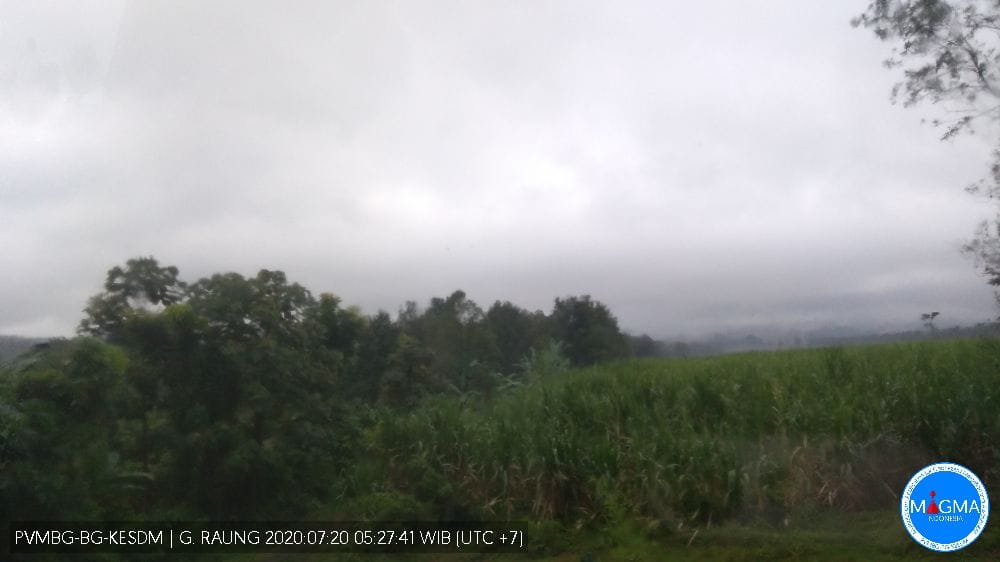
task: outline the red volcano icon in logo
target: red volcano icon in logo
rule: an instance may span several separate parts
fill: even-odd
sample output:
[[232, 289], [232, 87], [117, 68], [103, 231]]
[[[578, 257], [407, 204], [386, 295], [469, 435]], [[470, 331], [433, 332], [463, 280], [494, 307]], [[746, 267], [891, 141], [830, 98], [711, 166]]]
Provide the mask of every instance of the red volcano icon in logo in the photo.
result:
[[930, 494], [931, 498], [931, 502], [927, 510], [926, 514], [939, 514], [939, 509], [934, 500], [935, 495], [936, 495], [935, 491], [931, 491]]

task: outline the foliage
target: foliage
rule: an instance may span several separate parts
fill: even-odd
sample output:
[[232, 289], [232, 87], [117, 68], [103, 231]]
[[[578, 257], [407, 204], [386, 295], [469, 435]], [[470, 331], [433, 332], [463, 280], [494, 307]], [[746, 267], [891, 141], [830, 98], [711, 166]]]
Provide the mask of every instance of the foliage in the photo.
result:
[[477, 365], [495, 362], [495, 346], [492, 333], [487, 329], [483, 312], [477, 304], [469, 299], [463, 291], [457, 290], [445, 299], [433, 297], [427, 310], [403, 330], [431, 351], [428, 368], [448, 384], [460, 391], [476, 390]]
[[627, 340], [630, 351], [630, 355], [634, 357], [650, 357], [665, 356], [671, 354], [671, 348], [665, 343], [654, 339], [645, 333], [639, 336], [627, 335]]
[[[0, 448], [4, 453], [0, 492], [4, 505], [16, 505], [21, 517], [121, 518], [157, 515], [218, 518], [293, 517], [311, 511], [350, 488], [363, 497], [387, 497], [331, 477], [355, 462], [366, 408], [382, 408], [391, 415], [410, 410], [435, 395], [488, 396], [520, 384], [522, 367], [534, 378], [566, 370], [561, 345], [550, 340], [550, 318], [541, 313], [530, 314], [509, 303], [494, 305], [488, 315], [461, 291], [431, 301], [425, 311], [410, 303], [395, 322], [384, 311], [368, 318], [327, 292], [316, 298], [307, 288], [288, 280], [283, 272], [263, 269], [250, 278], [234, 272], [217, 273], [190, 283], [183, 281], [176, 266], [161, 266], [155, 258], [144, 256], [108, 270], [103, 292], [90, 299], [79, 332], [91, 336], [42, 345], [13, 365], [0, 390]], [[574, 343], [585, 346], [588, 336], [621, 337], [606, 307], [585, 297]], [[440, 483], [437, 472], [428, 469], [421, 494]], [[552, 318], [558, 318], [560, 307], [578, 300], [557, 301]], [[438, 493], [438, 506], [448, 502]]]
[[[970, 466], [990, 487], [1000, 480], [999, 343], [996, 338], [731, 356], [712, 359], [606, 361], [628, 354], [627, 341], [607, 307], [585, 296], [557, 299], [550, 316], [497, 302], [485, 313], [461, 291], [431, 300], [427, 310], [408, 304], [395, 321], [384, 311], [367, 318], [329, 293], [316, 297], [278, 271], [262, 270], [254, 277], [222, 272], [188, 284], [150, 258], [110, 272], [106, 291], [93, 300], [127, 305], [90, 323], [102, 336], [51, 341], [20, 357], [0, 375], [0, 515], [1, 519], [292, 519], [300, 517], [430, 519], [528, 519], [549, 547], [570, 548], [565, 528], [598, 529], [597, 550], [647, 549], [650, 541], [730, 522], [761, 521], [772, 526], [804, 512], [855, 511], [891, 504], [910, 474], [928, 462], [945, 458]], [[636, 350], [650, 342], [634, 337]]]
[[534, 380], [556, 376], [569, 370], [571, 366], [565, 355], [563, 343], [556, 341], [550, 341], [549, 345], [539, 350], [531, 348], [521, 363], [521, 369], [528, 380]]
[[570, 297], [556, 300], [550, 320], [552, 336], [565, 344], [567, 357], [574, 366], [580, 367], [629, 356], [628, 345], [624, 336], [620, 331], [616, 319], [605, 305], [592, 299], [588, 294], [581, 297]]
[[429, 502], [443, 501], [419, 482], [450, 482], [449, 497], [463, 504], [449, 508], [492, 518], [556, 519], [570, 525], [601, 525], [624, 518], [667, 529], [732, 520], [779, 521], [803, 509], [855, 511], [892, 505], [912, 472], [943, 457], [970, 467], [989, 485], [1000, 480], [1000, 419], [996, 415], [1000, 398], [991, 390], [1000, 384], [1000, 341], [985, 339], [741, 355], [710, 359], [666, 360], [630, 360], [538, 380], [513, 389], [493, 401], [437, 399], [404, 416], [385, 416], [369, 439], [370, 458], [378, 459], [388, 487]]
[[152, 257], [129, 259], [124, 268], [117, 266], [108, 271], [104, 285], [104, 292], [90, 299], [85, 310], [86, 315], [79, 327], [79, 333], [102, 337], [115, 337], [128, 317], [136, 311], [151, 306], [168, 305], [180, 302], [186, 285], [178, 279], [178, 269], [174, 266], [160, 267], [156, 259]]
[[3, 466], [0, 476], [0, 521], [29, 514], [38, 519], [76, 518], [80, 519], [109, 517], [125, 507], [145, 480], [145, 475], [133, 472], [117, 452], [119, 438], [112, 426], [126, 408], [127, 392], [124, 376], [129, 362], [120, 349], [92, 339], [81, 339], [71, 342], [62, 342], [37, 354], [30, 366], [5, 378], [0, 402], [0, 447]]
[[547, 320], [542, 311], [529, 312], [508, 301], [496, 301], [486, 313], [486, 323], [494, 338], [498, 360], [496, 367], [500, 372], [510, 374], [518, 371], [524, 358], [529, 354], [532, 349], [549, 339]]
[[[991, 286], [1000, 288], [1000, 220], [996, 220], [992, 224], [985, 222], [980, 225], [976, 236], [964, 246], [965, 252], [972, 255]], [[998, 306], [1000, 304], [1000, 290], [996, 290], [995, 294]]]
[[935, 311], [935, 312], [921, 314], [921, 320], [928, 329], [933, 332], [936, 328], [934, 322], [940, 313]]
[[1000, 16], [996, 3], [976, 0], [908, 0], [902, 1], [874, 0], [865, 12], [853, 20], [853, 24], [871, 29], [880, 40], [898, 42], [891, 58], [884, 62], [888, 68], [903, 67], [904, 80], [895, 86], [892, 93], [894, 102], [901, 99], [907, 107], [927, 100], [932, 103], [949, 102], [956, 104], [958, 116], [950, 120], [934, 121], [935, 126], [944, 127], [943, 139], [950, 138], [964, 130], [971, 130], [975, 120], [981, 117], [996, 119], [1000, 94], [1000, 53], [997, 42], [1000, 37]]
[[393, 355], [400, 344], [401, 331], [386, 312], [382, 311], [364, 322], [358, 335], [355, 354], [347, 357], [343, 387], [346, 395], [367, 403], [374, 403], [378, 400], [383, 384], [390, 369]]
[[14, 336], [0, 336], [0, 366], [13, 362], [21, 355], [29, 351], [35, 346], [46, 342], [49, 338], [30, 338]]
[[[293, 515], [318, 504], [332, 491], [327, 476], [343, 467], [357, 434], [344, 412], [338, 377], [343, 363], [348, 327], [354, 319], [327, 297], [317, 302], [305, 288], [287, 281], [282, 272], [263, 270], [250, 279], [235, 273], [217, 274], [190, 285], [178, 281], [176, 268], [162, 268], [150, 257], [110, 270], [104, 293], [95, 297], [83, 330], [99, 333], [116, 345], [85, 337], [44, 352], [12, 375], [7, 395], [13, 412], [6, 418], [19, 424], [16, 469], [11, 479], [21, 514], [54, 516], [58, 505], [101, 505], [84, 512], [102, 516], [163, 511], [219, 518]], [[108, 500], [101, 492], [100, 482], [118, 482], [113, 473], [140, 475], [141, 493], [125, 503]], [[138, 301], [159, 305], [157, 309], [142, 308]], [[45, 467], [55, 466], [57, 478], [50, 477]]]
[[[887, 68], [902, 68], [903, 80], [893, 88], [892, 99], [910, 106], [924, 102], [948, 104], [947, 117], [931, 120], [934, 126], [943, 128], [942, 139], [949, 139], [964, 131], [972, 133], [977, 123], [985, 122], [992, 139], [996, 143], [995, 126], [1000, 117], [1000, 4], [994, 1], [972, 0], [873, 0], [866, 11], [852, 21], [853, 25], [871, 29], [878, 38], [895, 44], [892, 57], [885, 61]], [[972, 241], [965, 246], [965, 251], [975, 257], [978, 265], [994, 287], [1000, 285], [1000, 212], [992, 225], [983, 222]], [[983, 192], [995, 202], [1000, 195], [1000, 143], [994, 150], [989, 177], [968, 187], [969, 192]]]

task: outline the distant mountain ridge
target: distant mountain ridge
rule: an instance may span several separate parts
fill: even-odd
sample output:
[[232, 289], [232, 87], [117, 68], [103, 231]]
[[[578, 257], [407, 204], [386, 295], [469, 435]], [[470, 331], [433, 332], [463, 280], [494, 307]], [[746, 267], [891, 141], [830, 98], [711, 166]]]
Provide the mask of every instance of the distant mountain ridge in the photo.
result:
[[986, 336], [1000, 336], [1000, 323], [985, 323], [974, 326], [958, 326], [943, 328], [876, 332], [847, 327], [832, 327], [809, 330], [759, 330], [733, 331], [689, 339], [672, 338], [660, 340], [653, 339], [648, 336], [629, 336], [634, 356], [692, 357], [721, 355], [742, 352], [841, 346], [848, 345], [886, 343]]
[[0, 335], [0, 365], [5, 364], [13, 360], [23, 353], [29, 350], [34, 346], [51, 340], [55, 338], [26, 337], [18, 336]]

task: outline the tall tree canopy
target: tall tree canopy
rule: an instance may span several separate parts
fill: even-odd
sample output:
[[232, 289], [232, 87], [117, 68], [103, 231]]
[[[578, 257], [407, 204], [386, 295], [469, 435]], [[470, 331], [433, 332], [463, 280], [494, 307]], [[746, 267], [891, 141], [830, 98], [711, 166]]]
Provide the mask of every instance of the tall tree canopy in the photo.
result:
[[565, 344], [568, 358], [574, 366], [586, 366], [600, 362], [628, 356], [628, 345], [625, 337], [619, 329], [617, 320], [603, 303], [592, 300], [588, 294], [580, 297], [557, 298], [550, 318], [552, 333], [555, 338]]
[[107, 272], [103, 292], [91, 298], [85, 310], [85, 316], [79, 327], [80, 333], [103, 337], [115, 337], [121, 329], [128, 316], [136, 311], [151, 307], [171, 305], [184, 300], [186, 284], [178, 279], [178, 269], [174, 266], [161, 267], [154, 257], [141, 257], [128, 260], [125, 267], [115, 266]]
[[139, 517], [242, 519], [300, 517], [356, 484], [338, 477], [358, 456], [362, 435], [359, 419], [374, 411], [411, 410], [425, 395], [445, 393], [484, 396], [520, 384], [519, 379], [565, 372], [567, 359], [578, 366], [627, 355], [625, 340], [608, 308], [587, 296], [556, 299], [552, 314], [530, 313], [508, 302], [496, 302], [486, 313], [461, 290], [431, 300], [425, 310], [409, 302], [395, 321], [384, 311], [368, 318], [327, 292], [317, 297], [280, 271], [264, 269], [249, 278], [234, 272], [214, 274], [189, 284], [180, 279], [178, 269], [146, 256], [108, 270], [103, 291], [90, 300], [79, 328], [84, 337], [40, 347], [0, 377], [0, 521], [13, 517], [100, 519]]

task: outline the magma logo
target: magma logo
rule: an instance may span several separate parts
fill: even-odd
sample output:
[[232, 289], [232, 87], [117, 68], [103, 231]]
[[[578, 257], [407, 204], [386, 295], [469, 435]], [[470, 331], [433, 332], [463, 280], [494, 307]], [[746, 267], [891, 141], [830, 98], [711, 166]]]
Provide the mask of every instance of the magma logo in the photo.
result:
[[934, 551], [945, 552], [958, 550], [967, 546], [977, 539], [985, 527], [988, 518], [989, 502], [985, 488], [975, 474], [963, 466], [951, 463], [938, 463], [926, 467], [915, 474], [904, 489], [901, 504], [902, 522], [909, 533], [917, 542]]

